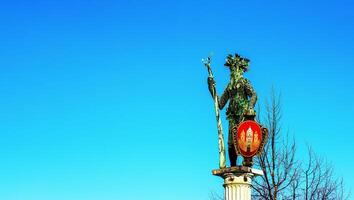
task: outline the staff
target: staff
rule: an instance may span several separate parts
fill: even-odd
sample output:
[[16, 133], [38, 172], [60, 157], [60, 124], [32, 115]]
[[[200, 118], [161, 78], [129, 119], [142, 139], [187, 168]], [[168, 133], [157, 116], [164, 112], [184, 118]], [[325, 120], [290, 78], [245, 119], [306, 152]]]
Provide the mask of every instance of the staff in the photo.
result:
[[[218, 135], [218, 140], [219, 160], [219, 167], [222, 168], [226, 168], [225, 150], [224, 145], [224, 140], [222, 126], [220, 116], [220, 112], [219, 108], [218, 97], [216, 93], [215, 85], [214, 83], [212, 90], [212, 94], [214, 102], [214, 105], [217, 123]], [[208, 71], [209, 79], [213, 79], [213, 74], [210, 65], [211, 60], [210, 55], [208, 58], [204, 60], [205, 59], [202, 60], [203, 64], [207, 67]]]

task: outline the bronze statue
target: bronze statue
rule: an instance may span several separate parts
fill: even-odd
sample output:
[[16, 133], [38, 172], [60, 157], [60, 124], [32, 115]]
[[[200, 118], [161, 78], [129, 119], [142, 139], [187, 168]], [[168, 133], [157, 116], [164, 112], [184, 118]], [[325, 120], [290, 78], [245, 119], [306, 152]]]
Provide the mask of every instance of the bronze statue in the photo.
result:
[[[245, 120], [254, 120], [255, 114], [254, 107], [257, 100], [257, 96], [249, 81], [243, 77], [243, 73], [247, 71], [249, 66], [250, 61], [246, 58], [244, 58], [237, 54], [233, 55], [229, 54], [224, 65], [230, 69], [230, 82], [227, 86], [224, 92], [220, 97], [216, 95], [215, 82], [211, 72], [210, 65], [210, 58], [204, 63], [208, 68], [209, 72], [208, 83], [208, 87], [211, 94], [214, 99], [214, 102], [217, 102], [218, 108], [215, 108], [216, 110], [223, 109], [225, 105], [229, 102], [229, 104], [226, 113], [229, 124], [228, 145], [228, 149], [230, 164], [232, 166], [236, 166], [237, 156], [238, 156], [237, 151], [235, 148], [232, 129], [236, 126], [241, 122]], [[219, 153], [224, 150], [220, 148], [220, 135], [219, 124], [218, 122], [219, 138]], [[217, 118], [219, 117], [218, 110], [217, 112]], [[222, 140], [222, 146], [223, 144], [223, 137]]]

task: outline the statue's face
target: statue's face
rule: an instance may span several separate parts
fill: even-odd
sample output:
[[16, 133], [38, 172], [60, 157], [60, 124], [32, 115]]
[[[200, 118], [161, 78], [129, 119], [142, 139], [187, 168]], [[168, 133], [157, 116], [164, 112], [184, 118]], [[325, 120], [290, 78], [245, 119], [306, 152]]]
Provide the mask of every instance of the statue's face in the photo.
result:
[[241, 70], [241, 68], [237, 66], [232, 66], [234, 67], [230, 67], [230, 70], [231, 80], [236, 80], [241, 77], [242, 77], [244, 72], [242, 68]]
[[226, 60], [226, 62], [224, 65], [229, 67], [230, 71], [231, 78], [231, 82], [232, 82], [238, 79], [243, 76], [243, 74], [245, 70], [248, 66], [248, 64], [249, 60], [244, 58], [239, 57], [241, 56], [235, 55], [236, 56], [229, 55]]

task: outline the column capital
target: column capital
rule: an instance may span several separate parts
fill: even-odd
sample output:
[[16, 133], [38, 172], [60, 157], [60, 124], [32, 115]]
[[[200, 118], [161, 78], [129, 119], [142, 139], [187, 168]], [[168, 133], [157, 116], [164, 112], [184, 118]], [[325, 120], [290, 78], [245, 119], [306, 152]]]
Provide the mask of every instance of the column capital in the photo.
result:
[[263, 175], [263, 171], [258, 169], [250, 168], [252, 167], [240, 166], [232, 166], [234, 167], [229, 167], [225, 168], [212, 170], [212, 174], [216, 176], [221, 176], [219, 177], [225, 178], [226, 175], [232, 174], [236, 176], [247, 174], [252, 174], [252, 176], [261, 176]]

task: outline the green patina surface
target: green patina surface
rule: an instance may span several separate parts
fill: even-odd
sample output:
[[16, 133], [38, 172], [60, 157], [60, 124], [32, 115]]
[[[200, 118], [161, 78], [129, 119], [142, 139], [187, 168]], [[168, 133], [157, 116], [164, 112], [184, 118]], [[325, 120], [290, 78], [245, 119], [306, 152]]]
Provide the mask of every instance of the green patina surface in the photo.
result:
[[255, 114], [254, 107], [257, 100], [257, 96], [251, 84], [247, 79], [243, 77], [244, 72], [248, 71], [249, 65], [249, 60], [240, 56], [237, 54], [233, 55], [229, 54], [226, 59], [226, 63], [224, 65], [230, 69], [230, 81], [226, 88], [221, 96], [217, 96], [215, 91], [215, 82], [213, 78], [209, 76], [208, 81], [209, 90], [214, 99], [217, 98], [218, 106], [219, 109], [223, 109], [228, 102], [228, 105], [226, 113], [229, 124], [229, 131], [228, 144], [230, 161], [232, 166], [236, 164], [237, 153], [234, 147], [233, 135], [232, 130], [231, 132], [232, 127], [236, 126], [245, 119], [246, 116], [254, 116]]

